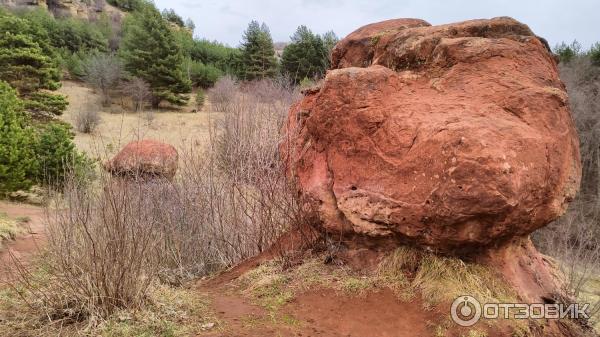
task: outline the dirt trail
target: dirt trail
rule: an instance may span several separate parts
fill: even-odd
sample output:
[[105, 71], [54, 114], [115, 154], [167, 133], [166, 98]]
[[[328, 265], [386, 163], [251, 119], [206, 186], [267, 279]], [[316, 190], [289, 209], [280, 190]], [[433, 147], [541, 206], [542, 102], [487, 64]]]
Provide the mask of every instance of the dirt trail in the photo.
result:
[[20, 261], [25, 264], [38, 252], [40, 247], [44, 245], [45, 241], [45, 236], [44, 209], [39, 206], [25, 204], [0, 201], [0, 213], [6, 213], [10, 218], [25, 217], [30, 219], [26, 226], [24, 234], [19, 235], [15, 241], [6, 243], [6, 247], [0, 251], [0, 281], [5, 281], [10, 274], [9, 269], [13, 264], [11, 253]]
[[213, 310], [218, 318], [218, 325], [213, 331], [198, 335], [211, 337], [300, 336], [339, 337], [427, 337], [434, 336], [434, 322], [440, 318], [439, 313], [432, 311], [425, 311], [420, 301], [402, 302], [388, 289], [372, 292], [362, 295], [351, 296], [328, 289], [316, 289], [300, 294], [280, 309], [276, 314], [252, 303], [251, 299], [237, 293], [235, 289], [227, 286], [215, 287], [214, 284], [210, 286], [201, 286], [201, 291], [207, 293]]

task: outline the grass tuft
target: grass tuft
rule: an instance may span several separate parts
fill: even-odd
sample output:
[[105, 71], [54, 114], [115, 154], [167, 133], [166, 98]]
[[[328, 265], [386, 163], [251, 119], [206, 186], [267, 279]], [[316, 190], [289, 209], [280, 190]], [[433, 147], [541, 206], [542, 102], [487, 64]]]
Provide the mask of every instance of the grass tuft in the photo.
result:
[[412, 282], [412, 287], [420, 291], [424, 298], [426, 305], [433, 305], [445, 302], [450, 302], [462, 295], [468, 294], [476, 298], [482, 303], [493, 303], [498, 302], [509, 303], [513, 303], [517, 300], [517, 296], [511, 288], [488, 268], [478, 264], [466, 263], [457, 258], [441, 257], [429, 254], [424, 256]]
[[10, 219], [5, 213], [0, 213], [0, 249], [2, 246], [2, 241], [15, 240], [17, 235], [23, 232], [23, 230], [20, 224], [22, 221]]
[[[280, 321], [279, 309], [293, 299], [295, 295], [304, 291], [318, 288], [335, 290], [351, 296], [360, 296], [370, 291], [387, 287], [394, 291], [402, 300], [407, 301], [419, 294], [423, 301], [424, 309], [429, 310], [452, 302], [461, 295], [471, 295], [483, 303], [501, 302], [506, 303], [517, 303], [517, 296], [509, 285], [502, 278], [487, 267], [479, 264], [465, 262], [458, 258], [441, 256], [408, 247], [401, 247], [385, 257], [379, 265], [375, 273], [363, 274], [353, 271], [349, 267], [325, 265], [323, 255], [305, 259], [303, 263], [293, 268], [287, 269], [283, 268], [281, 263], [273, 261], [264, 264], [248, 272], [239, 279], [242, 291], [248, 294], [269, 311], [273, 321]], [[526, 336], [530, 332], [529, 321], [511, 320], [509, 322], [516, 334]], [[477, 330], [472, 330], [464, 337], [486, 337], [485, 333]], [[435, 336], [444, 336], [447, 328], [439, 325]]]

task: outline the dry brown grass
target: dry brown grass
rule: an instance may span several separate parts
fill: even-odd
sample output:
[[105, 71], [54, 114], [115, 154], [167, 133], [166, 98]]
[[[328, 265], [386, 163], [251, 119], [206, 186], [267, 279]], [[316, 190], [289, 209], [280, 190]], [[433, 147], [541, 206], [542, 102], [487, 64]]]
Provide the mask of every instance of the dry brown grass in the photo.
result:
[[206, 144], [209, 137], [210, 126], [221, 117], [222, 113], [212, 112], [210, 101], [205, 105], [203, 110], [197, 113], [191, 113], [195, 108], [192, 104], [179, 110], [170, 110], [154, 111], [151, 123], [146, 119], [147, 111], [133, 112], [119, 105], [117, 100], [109, 107], [102, 107], [100, 95], [78, 82], [65, 81], [59, 92], [68, 96], [70, 104], [61, 119], [67, 122], [72, 123], [78, 111], [84, 107], [94, 108], [98, 111], [102, 121], [91, 134], [77, 132], [74, 141], [78, 148], [94, 158], [112, 156], [126, 144], [132, 141], [147, 138], [156, 140], [171, 144], [181, 150], [194, 146]]
[[[40, 316], [38, 311], [28, 306], [24, 306], [22, 296], [14, 289], [0, 289], [0, 314], [3, 320], [0, 324], [0, 336], [29, 337], [50, 336], [119, 337], [141, 336], [154, 337], [194, 336], [203, 332], [203, 324], [214, 322], [219, 329], [219, 322], [210, 308], [210, 303], [204, 295], [194, 290], [181, 287], [176, 288], [154, 283], [149, 290], [147, 304], [139, 310], [122, 309], [103, 320], [95, 322], [87, 321], [69, 324], [63, 320], [53, 320], [48, 317]], [[45, 272], [43, 268], [36, 272], [38, 282], [44, 282]]]
[[21, 233], [25, 231], [20, 224], [25, 219], [12, 219], [8, 217], [5, 213], [0, 213], [0, 249], [2, 249], [4, 241], [13, 240]]

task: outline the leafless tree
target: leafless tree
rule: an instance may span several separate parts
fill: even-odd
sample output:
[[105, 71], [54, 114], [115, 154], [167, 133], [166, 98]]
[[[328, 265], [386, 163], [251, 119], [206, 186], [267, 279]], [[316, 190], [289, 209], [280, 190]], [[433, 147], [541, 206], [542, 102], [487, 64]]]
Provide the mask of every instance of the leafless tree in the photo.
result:
[[79, 132], [86, 133], [92, 133], [101, 121], [100, 113], [97, 108], [93, 103], [87, 102], [82, 105], [74, 114], [74, 118], [73, 122], [76, 128]]
[[112, 89], [116, 87], [121, 79], [123, 74], [123, 68], [122, 63], [119, 58], [111, 54], [96, 54], [89, 57], [84, 63], [85, 80], [95, 88], [101, 92], [103, 105], [108, 106], [111, 104], [111, 99], [110, 94]]
[[142, 79], [137, 77], [133, 77], [127, 81], [122, 83], [121, 87], [123, 92], [130, 97], [133, 103], [135, 111], [139, 111], [143, 110], [145, 104], [151, 97], [151, 90], [149, 84]]
[[227, 105], [232, 102], [235, 97], [238, 93], [239, 88], [236, 82], [232, 77], [227, 75], [219, 79], [212, 88], [209, 93], [209, 99], [215, 111], [224, 111], [227, 109]]

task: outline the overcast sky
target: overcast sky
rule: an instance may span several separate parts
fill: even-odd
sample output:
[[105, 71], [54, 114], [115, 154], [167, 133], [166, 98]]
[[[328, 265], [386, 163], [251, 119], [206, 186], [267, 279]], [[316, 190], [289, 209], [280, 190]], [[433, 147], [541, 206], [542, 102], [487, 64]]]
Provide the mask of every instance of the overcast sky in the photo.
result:
[[527, 24], [536, 34], [546, 38], [552, 46], [561, 41], [569, 42], [576, 38], [587, 49], [592, 43], [600, 40], [600, 0], [396, 0], [154, 0], [159, 8], [172, 8], [184, 18], [191, 18], [196, 24], [195, 36], [223, 42], [232, 46], [238, 46], [248, 22], [254, 19], [265, 23], [269, 26], [275, 42], [286, 41], [299, 25], [305, 24], [315, 33], [323, 33], [332, 29], [339, 37], [343, 37], [362, 25], [387, 19], [398, 18], [421, 18], [435, 25], [477, 18], [489, 18], [499, 16], [510, 16]]

